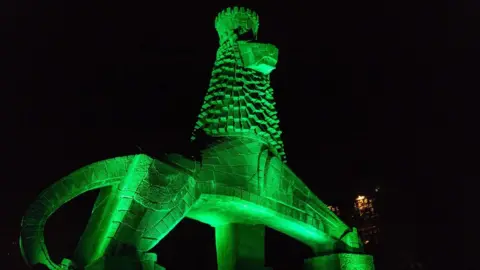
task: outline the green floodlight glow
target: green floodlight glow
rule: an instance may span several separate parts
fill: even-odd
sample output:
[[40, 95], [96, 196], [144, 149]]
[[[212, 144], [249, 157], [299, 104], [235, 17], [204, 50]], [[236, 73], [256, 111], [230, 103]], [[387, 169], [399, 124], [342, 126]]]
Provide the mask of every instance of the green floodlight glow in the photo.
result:
[[[192, 141], [203, 139], [199, 134], [215, 139], [213, 144], [202, 150], [201, 161], [191, 160], [177, 154], [170, 154], [160, 161], [143, 154], [120, 157], [97, 162], [82, 168], [63, 178], [42, 192], [26, 213], [22, 221], [20, 244], [22, 255], [28, 265], [42, 264], [51, 269], [164, 269], [156, 263], [157, 254], [147, 252], [157, 244], [184, 218], [192, 218], [215, 228], [218, 269], [264, 269], [264, 231], [266, 226], [286, 234], [308, 245], [318, 254], [332, 254], [327, 256], [319, 256], [305, 261], [305, 269], [373, 269], [373, 261], [370, 256], [362, 254], [362, 246], [355, 228], [349, 228], [288, 168], [269, 76], [275, 68], [278, 58], [278, 50], [274, 45], [257, 42], [259, 19], [255, 12], [242, 8], [228, 8], [218, 15], [215, 22], [220, 41], [209, 87], [192, 135]], [[58, 263], [51, 260], [44, 239], [43, 232], [46, 221], [61, 206], [81, 194], [94, 189], [101, 189], [87, 226], [77, 246], [74, 257]]]

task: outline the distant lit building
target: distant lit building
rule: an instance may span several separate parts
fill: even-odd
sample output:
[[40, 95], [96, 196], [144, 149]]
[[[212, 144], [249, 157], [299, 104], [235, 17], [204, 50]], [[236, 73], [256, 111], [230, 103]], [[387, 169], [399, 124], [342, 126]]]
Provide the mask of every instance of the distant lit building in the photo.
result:
[[342, 219], [348, 222], [351, 226], [356, 227], [362, 240], [366, 247], [371, 247], [374, 245], [379, 244], [379, 234], [380, 230], [379, 225], [379, 215], [375, 208], [375, 195], [381, 190], [377, 186], [374, 193], [366, 195], [358, 195], [355, 199], [353, 208], [340, 210], [339, 206], [329, 205], [328, 208]]
[[328, 206], [328, 208], [338, 216], [340, 216], [340, 211], [339, 207], [335, 206]]
[[[355, 199], [354, 206], [354, 215], [353, 215], [355, 226], [358, 230], [363, 242], [366, 245], [374, 243], [374, 244], [378, 244], [378, 235], [379, 231], [378, 224], [378, 220], [379, 216], [375, 209], [374, 205], [375, 201], [375, 196], [370, 196], [360, 195]], [[378, 192], [378, 188], [374, 191]]]

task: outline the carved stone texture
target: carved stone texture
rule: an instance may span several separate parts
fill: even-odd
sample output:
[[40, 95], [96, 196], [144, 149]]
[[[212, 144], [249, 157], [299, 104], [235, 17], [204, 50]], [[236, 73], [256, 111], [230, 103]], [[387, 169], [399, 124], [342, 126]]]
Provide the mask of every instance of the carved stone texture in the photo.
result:
[[[218, 246], [219, 264], [229, 270], [240, 267], [248, 269], [263, 268], [263, 228], [267, 226], [286, 234], [312, 247], [317, 254], [336, 252], [342, 236], [350, 230], [305, 184], [287, 165], [269, 74], [276, 64], [279, 52], [273, 44], [249, 43], [237, 38], [250, 30], [256, 35], [258, 31], [258, 16], [253, 12], [243, 8], [233, 8], [221, 12], [216, 19], [216, 27], [221, 39], [209, 87], [193, 132], [192, 142], [199, 132], [209, 143], [199, 151], [199, 163], [175, 154], [166, 155], [158, 160], [143, 154], [122, 157], [101, 161], [84, 167], [63, 178], [41, 193], [38, 199], [32, 204], [23, 218], [20, 243], [23, 257], [29, 265], [41, 264], [56, 270], [65, 267], [50, 260], [43, 236], [43, 229], [48, 218], [63, 204], [83, 193], [93, 189], [101, 189], [93, 208], [88, 224], [78, 244], [73, 260], [79, 269], [158, 269], [153, 255], [146, 253], [160, 241], [185, 217], [191, 218], [215, 227]], [[373, 264], [370, 257], [362, 255], [349, 255], [341, 257], [332, 257], [342, 269], [367, 269]], [[346, 245], [358, 252], [361, 248], [355, 228], [352, 233], [345, 236]]]
[[258, 16], [255, 12], [245, 8], [241, 7], [235, 7], [231, 8], [228, 8], [223, 11], [219, 13], [215, 20], [215, 27], [219, 35], [220, 44], [223, 44], [228, 41], [232, 42], [236, 41], [237, 36], [245, 33], [249, 31], [252, 31], [255, 37], [257, 35], [259, 26], [259, 20]]
[[243, 64], [247, 68], [253, 69], [266, 75], [270, 74], [276, 66], [278, 59], [278, 50], [275, 45], [269, 44], [246, 42], [239, 42], [239, 49]]
[[199, 114], [198, 119], [192, 134], [192, 140], [196, 139], [198, 133], [202, 131], [210, 137], [247, 136], [254, 135], [265, 141], [285, 163], [286, 159], [283, 142], [281, 138], [281, 132], [273, 95], [273, 90], [270, 84], [270, 76], [260, 71], [274, 68], [267, 66], [276, 64], [276, 49], [274, 45], [255, 43], [251, 46], [244, 44], [246, 59], [248, 66], [243, 66], [239, 50], [239, 43], [227, 43], [219, 47], [209, 87]]
[[335, 254], [320, 256], [305, 260], [304, 270], [322, 270], [326, 269], [331, 270], [374, 270], [373, 256], [363, 254], [343, 253], [339, 254]]
[[375, 268], [374, 266], [373, 257], [369, 255], [361, 254], [339, 254], [340, 268], [342, 270], [374, 270]]

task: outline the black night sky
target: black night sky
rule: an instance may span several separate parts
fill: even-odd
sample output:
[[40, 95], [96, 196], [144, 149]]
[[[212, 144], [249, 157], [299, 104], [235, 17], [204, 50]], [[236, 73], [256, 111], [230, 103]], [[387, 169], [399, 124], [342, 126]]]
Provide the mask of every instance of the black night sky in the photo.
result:
[[[189, 137], [207, 89], [218, 43], [213, 21], [218, 12], [232, 4], [253, 8], [260, 16], [260, 40], [278, 45], [280, 52], [279, 62], [272, 79], [289, 165], [325, 203], [351, 207], [356, 195], [380, 187], [379, 206], [382, 217], [384, 252], [377, 256], [390, 267], [380, 269], [395, 269], [402, 259], [409, 256], [424, 264], [425, 269], [433, 269], [438, 257], [447, 256], [446, 246], [462, 246], [462, 237], [453, 235], [452, 231], [461, 231], [458, 220], [445, 218], [445, 212], [459, 211], [451, 200], [462, 203], [462, 188], [456, 187], [461, 181], [478, 179], [479, 173], [461, 172], [467, 149], [473, 147], [466, 141], [467, 127], [459, 120], [471, 110], [462, 104], [466, 98], [461, 92], [470, 88], [456, 82], [462, 71], [457, 60], [471, 47], [454, 25], [460, 17], [468, 21], [474, 13], [467, 9], [453, 16], [452, 5], [396, 2], [388, 5], [380, 1], [315, 1], [310, 4], [294, 1], [290, 4], [268, 1], [236, 1], [165, 2], [159, 1], [102, 4], [97, 1], [38, 1], [28, 4], [12, 4], [2, 16], [6, 22], [6, 48], [2, 62], [8, 65], [1, 81], [7, 82], [1, 108], [2, 120], [8, 128], [3, 130], [4, 180], [3, 196], [7, 218], [2, 225], [2, 253], [15, 261], [13, 269], [23, 269], [17, 248], [12, 248], [12, 241], [18, 241], [21, 216], [41, 190], [73, 170], [102, 159], [143, 152], [153, 156], [166, 152], [185, 153], [188, 149]], [[184, 221], [158, 246], [159, 262], [169, 269], [186, 269], [193, 260], [199, 268], [212, 269], [216, 266], [213, 229], [192, 221]], [[53, 258], [70, 257], [87, 220], [96, 193], [92, 192], [66, 205], [47, 223], [46, 238]], [[299, 262], [308, 250], [287, 237], [267, 232], [267, 262], [279, 266]], [[448, 187], [451, 198], [443, 197]], [[450, 95], [450, 88], [455, 88], [456, 94]]]

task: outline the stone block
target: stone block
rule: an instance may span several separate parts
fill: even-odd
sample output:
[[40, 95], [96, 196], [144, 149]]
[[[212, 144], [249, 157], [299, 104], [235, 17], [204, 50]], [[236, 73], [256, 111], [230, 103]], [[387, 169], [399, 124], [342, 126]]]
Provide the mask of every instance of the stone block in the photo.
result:
[[264, 269], [265, 239], [265, 227], [261, 225], [231, 224], [227, 224], [221, 226], [215, 227], [215, 231], [217, 254], [218, 270], [239, 270]]
[[369, 255], [365, 254], [343, 253], [333, 254], [329, 255], [319, 256], [305, 260], [304, 265], [304, 270], [322, 270], [326, 269], [331, 270], [374, 270], [373, 257]]

